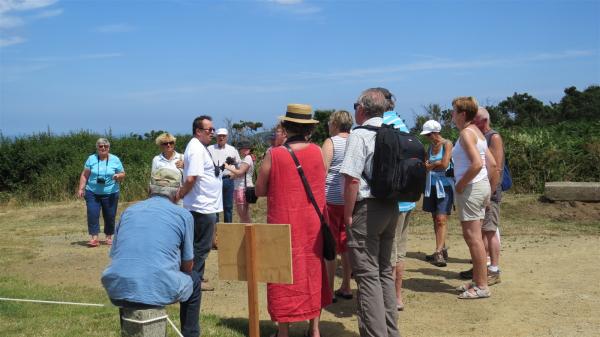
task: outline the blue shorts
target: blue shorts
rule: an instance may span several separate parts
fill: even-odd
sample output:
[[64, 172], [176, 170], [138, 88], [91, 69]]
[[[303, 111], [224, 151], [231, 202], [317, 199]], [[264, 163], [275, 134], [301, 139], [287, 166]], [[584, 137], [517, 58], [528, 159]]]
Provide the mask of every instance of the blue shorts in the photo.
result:
[[429, 197], [424, 197], [423, 202], [423, 211], [429, 212], [435, 215], [441, 214], [450, 215], [452, 210], [453, 202], [453, 190], [451, 186], [444, 186], [445, 196], [446, 197], [437, 199], [437, 191], [435, 185], [431, 187], [431, 192]]

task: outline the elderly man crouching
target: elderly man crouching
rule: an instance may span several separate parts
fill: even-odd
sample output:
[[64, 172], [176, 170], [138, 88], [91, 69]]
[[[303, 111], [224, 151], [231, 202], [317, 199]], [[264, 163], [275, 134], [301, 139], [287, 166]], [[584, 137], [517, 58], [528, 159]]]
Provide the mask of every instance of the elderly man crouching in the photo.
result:
[[123, 317], [123, 308], [145, 309], [162, 307], [180, 301], [180, 320], [182, 332], [185, 337], [196, 337], [200, 335], [199, 318], [201, 291], [198, 273], [192, 270], [193, 262], [194, 221], [190, 213], [173, 202], [181, 179], [180, 172], [166, 168], [161, 168], [152, 174], [149, 190], [150, 197], [128, 208], [122, 215], [116, 231], [110, 254], [112, 261], [103, 273], [101, 280], [112, 303], [120, 308], [121, 317]]

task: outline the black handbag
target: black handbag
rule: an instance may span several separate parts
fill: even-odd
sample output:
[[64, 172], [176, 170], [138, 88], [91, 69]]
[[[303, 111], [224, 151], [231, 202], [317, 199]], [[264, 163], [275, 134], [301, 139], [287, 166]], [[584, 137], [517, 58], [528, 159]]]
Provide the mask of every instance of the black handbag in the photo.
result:
[[258, 198], [255, 192], [255, 187], [249, 187], [247, 186], [246, 173], [244, 173], [244, 183], [245, 189], [244, 193], [246, 202], [252, 204], [256, 203], [258, 199]]
[[309, 199], [318, 215], [321, 223], [321, 231], [323, 234], [323, 257], [327, 260], [331, 261], [335, 260], [336, 256], [336, 243], [334, 238], [328, 225], [325, 220], [323, 215], [317, 204], [311, 189], [305, 176], [302, 167], [299, 162], [293, 151], [286, 142], [284, 145], [288, 151], [291, 155], [296, 165], [297, 170], [299, 174], [304, 187]]

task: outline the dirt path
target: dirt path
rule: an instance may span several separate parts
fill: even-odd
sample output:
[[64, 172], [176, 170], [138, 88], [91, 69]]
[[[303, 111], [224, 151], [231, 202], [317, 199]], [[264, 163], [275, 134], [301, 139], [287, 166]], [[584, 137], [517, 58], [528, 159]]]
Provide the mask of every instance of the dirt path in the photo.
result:
[[[459, 235], [450, 236], [450, 264], [445, 268], [437, 268], [422, 260], [425, 252], [429, 252], [433, 243], [430, 235], [414, 234], [410, 237], [405, 282], [405, 296], [406, 309], [400, 316], [400, 327], [404, 336], [598, 336], [600, 329], [600, 271], [597, 258], [600, 254], [600, 236], [558, 235], [523, 236], [508, 235], [503, 238], [502, 283], [492, 287], [493, 296], [488, 300], [463, 301], [456, 299], [455, 286], [459, 285], [458, 272], [468, 268], [468, 251]], [[78, 235], [57, 235], [41, 238], [35, 257], [26, 264], [17, 264], [7, 271], [44, 284], [87, 285], [100, 290], [99, 275], [109, 261], [107, 246], [89, 250], [81, 245], [88, 237]], [[207, 275], [216, 287], [215, 292], [204, 292], [202, 312], [230, 318], [245, 318], [247, 311], [245, 282], [217, 281], [217, 251], [212, 251], [208, 259]], [[354, 301], [342, 300], [324, 310], [322, 317], [322, 330], [325, 336], [358, 336]], [[260, 320], [268, 321], [265, 287], [261, 286]], [[306, 324], [294, 324], [292, 336], [301, 336]]]

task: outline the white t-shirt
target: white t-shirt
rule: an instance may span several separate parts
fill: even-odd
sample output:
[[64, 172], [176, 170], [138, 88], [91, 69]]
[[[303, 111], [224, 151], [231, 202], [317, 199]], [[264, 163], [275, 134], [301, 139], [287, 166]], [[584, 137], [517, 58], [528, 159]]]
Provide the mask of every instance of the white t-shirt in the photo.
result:
[[242, 163], [246, 163], [249, 167], [245, 174], [246, 178], [246, 186], [245, 184], [244, 177], [236, 178], [234, 181], [234, 189], [243, 189], [246, 187], [244, 186], [253, 187], [254, 185], [252, 179], [253, 179], [254, 165], [254, 163], [251, 156], [247, 155], [243, 160]]
[[189, 176], [197, 176], [194, 186], [183, 198], [183, 204], [186, 209], [203, 214], [208, 214], [217, 213], [223, 211], [222, 194], [222, 181], [220, 176], [216, 178], [214, 164], [206, 148], [198, 139], [194, 137], [189, 142], [184, 153], [184, 180]]
[[[241, 159], [238, 152], [235, 147], [231, 146], [232, 145], [227, 144], [222, 148], [219, 147], [217, 143], [212, 145], [208, 146], [208, 150], [210, 153], [215, 164], [215, 165], [220, 166], [226, 162], [226, 157], [232, 157], [235, 159], [235, 163], [238, 164], [241, 162]], [[223, 175], [232, 175], [232, 173], [228, 170], [224, 170]]]

